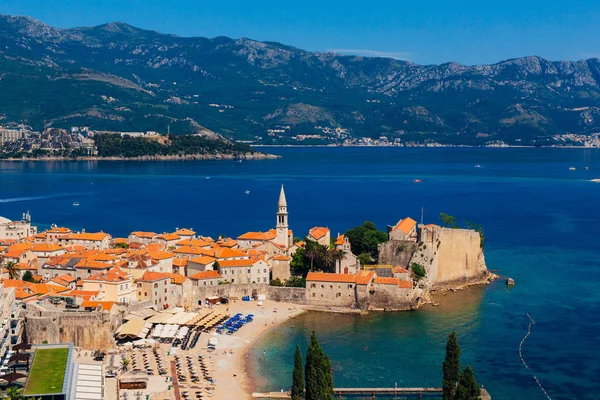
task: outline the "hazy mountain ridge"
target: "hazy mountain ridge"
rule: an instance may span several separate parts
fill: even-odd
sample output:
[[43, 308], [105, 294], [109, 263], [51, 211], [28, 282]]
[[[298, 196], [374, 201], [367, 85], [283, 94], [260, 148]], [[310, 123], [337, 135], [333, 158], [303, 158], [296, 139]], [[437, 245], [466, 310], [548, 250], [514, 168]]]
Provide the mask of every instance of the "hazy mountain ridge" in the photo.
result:
[[[354, 136], [401, 136], [405, 139], [421, 140], [425, 138], [454, 142], [521, 139], [529, 141], [560, 133], [587, 133], [600, 131], [600, 61], [596, 59], [577, 61], [550, 61], [537, 57], [518, 58], [489, 65], [466, 66], [461, 64], [421, 65], [399, 60], [310, 52], [273, 42], [260, 42], [245, 38], [187, 38], [139, 29], [123, 23], [110, 23], [94, 27], [59, 29], [27, 17], [0, 16], [0, 90], [15, 97], [0, 99], [0, 113], [5, 115], [3, 122], [26, 122], [39, 128], [45, 120], [60, 126], [83, 124], [105, 129], [165, 131], [168, 123], [172, 132], [190, 132], [201, 126], [234, 138], [267, 137], [267, 129], [292, 124], [282, 136], [303, 133], [315, 133], [315, 125], [346, 128]], [[39, 89], [26, 88], [34, 83]]]

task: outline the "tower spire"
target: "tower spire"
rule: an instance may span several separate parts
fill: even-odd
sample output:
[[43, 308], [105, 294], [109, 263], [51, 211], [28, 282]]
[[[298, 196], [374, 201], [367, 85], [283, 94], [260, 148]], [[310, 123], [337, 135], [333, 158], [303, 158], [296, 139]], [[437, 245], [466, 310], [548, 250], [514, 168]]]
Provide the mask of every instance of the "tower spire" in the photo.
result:
[[283, 184], [281, 187], [279, 199], [277, 205], [277, 215], [276, 234], [275, 243], [288, 247], [290, 244], [288, 221], [287, 203], [286, 199]]
[[287, 203], [285, 195], [283, 183], [281, 186], [280, 194], [278, 202], [278, 207], [287, 207]]

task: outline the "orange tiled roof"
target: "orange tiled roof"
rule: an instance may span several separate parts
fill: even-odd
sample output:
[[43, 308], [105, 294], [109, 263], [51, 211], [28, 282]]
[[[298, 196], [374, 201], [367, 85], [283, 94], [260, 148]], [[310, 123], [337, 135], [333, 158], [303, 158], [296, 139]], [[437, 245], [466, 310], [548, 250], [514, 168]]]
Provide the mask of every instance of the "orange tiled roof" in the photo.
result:
[[180, 285], [184, 283], [187, 278], [185, 276], [175, 273], [168, 273], [164, 274], [170, 276], [171, 284]]
[[189, 262], [205, 265], [209, 264], [215, 261], [216, 260], [214, 257], [208, 256], [200, 256], [202, 257], [191, 258], [190, 257]]
[[416, 226], [417, 222], [409, 217], [407, 217], [399, 222], [393, 229], [394, 230], [399, 230], [406, 234], [407, 234]]
[[188, 260], [186, 259], [174, 259], [173, 262], [173, 266], [179, 267], [183, 267], [187, 266], [188, 262]]
[[214, 250], [206, 249], [193, 246], [182, 246], [172, 251], [175, 253], [181, 254], [202, 255], [214, 255]]
[[220, 241], [219, 244], [220, 246], [228, 248], [234, 247], [238, 245], [238, 242], [235, 240], [232, 239], [228, 240]]
[[113, 238], [112, 240], [113, 244], [117, 244], [128, 243], [128, 242], [127, 238]]
[[91, 307], [98, 308], [99, 305], [102, 311], [109, 311], [114, 307], [115, 303], [111, 301], [95, 301], [85, 300], [81, 303], [83, 308]]
[[276, 255], [271, 258], [272, 260], [281, 261], [287, 261], [292, 259], [288, 256], [284, 255]]
[[245, 257], [247, 254], [243, 251], [227, 248], [217, 248], [214, 253], [216, 258], [222, 259], [240, 257]]
[[72, 234], [68, 236], [68, 239], [73, 240], [94, 241], [102, 241], [108, 237], [109, 235], [105, 233], [101, 232], [95, 233], [89, 233], [85, 232], [87, 233], [82, 233]]
[[50, 229], [46, 232], [53, 233], [70, 233], [72, 232], [71, 229], [64, 227], [55, 227]]
[[114, 283], [126, 281], [131, 279], [126, 273], [118, 269], [112, 268], [113, 269], [93, 275], [84, 280], [108, 282], [112, 282]]
[[373, 278], [375, 274], [373, 271], [360, 271], [356, 278], [356, 284], [366, 285], [370, 283]]
[[157, 272], [145, 271], [143, 275], [136, 281], [141, 282], [152, 282], [161, 280], [170, 279], [169, 275], [159, 272]]
[[185, 228], [180, 228], [175, 231], [174, 234], [179, 235], [187, 236], [194, 235], [195, 233], [193, 230]]
[[145, 248], [148, 252], [156, 252], [161, 251], [166, 247], [162, 244], [158, 243], [148, 243]]
[[151, 239], [157, 235], [157, 234], [153, 232], [136, 231], [131, 233], [130, 235], [136, 236], [140, 238]]
[[392, 269], [393, 274], [394, 273], [408, 273], [409, 271], [402, 267], [398, 266], [397, 266]]
[[259, 260], [258, 258], [254, 257], [249, 259], [233, 260], [227, 260], [219, 261], [219, 266], [222, 267], [246, 267], [251, 266], [258, 262]]
[[269, 241], [275, 239], [276, 235], [276, 231], [274, 230], [270, 230], [267, 232], [248, 232], [241, 235], [236, 239], [241, 240], [250, 240], [265, 241]]
[[435, 224], [427, 224], [422, 226], [424, 227], [422, 228], [440, 228], [440, 226]]
[[160, 239], [168, 241], [178, 240], [182, 238], [178, 235], [174, 233], [168, 234], [169, 233], [165, 233], [160, 235], [159, 234], [156, 238], [156, 239]]
[[148, 256], [153, 259], [156, 260], [160, 260], [169, 259], [174, 257], [174, 254], [164, 251], [156, 251], [152, 252], [148, 252]]
[[342, 234], [337, 237], [335, 243], [334, 241], [334, 245], [343, 245], [344, 243], [345, 235]]
[[190, 275], [190, 279], [196, 280], [211, 279], [217, 279], [221, 278], [221, 275], [216, 271], [211, 271], [213, 270], [209, 271], [205, 271], [199, 272], [191, 276]]
[[323, 227], [314, 227], [309, 230], [309, 235], [318, 240], [322, 238], [329, 232], [329, 228]]
[[411, 281], [401, 280], [400, 279], [398, 287], [399, 286], [401, 288], [412, 289], [413, 287], [413, 285]]
[[317, 272], [309, 272], [307, 276], [306, 281], [332, 282], [339, 283], [355, 283], [357, 276], [350, 274], [340, 274]]
[[393, 285], [398, 285], [400, 284], [400, 280], [398, 278], [388, 277], [379, 277], [379, 276], [375, 278], [374, 281], [376, 284]]

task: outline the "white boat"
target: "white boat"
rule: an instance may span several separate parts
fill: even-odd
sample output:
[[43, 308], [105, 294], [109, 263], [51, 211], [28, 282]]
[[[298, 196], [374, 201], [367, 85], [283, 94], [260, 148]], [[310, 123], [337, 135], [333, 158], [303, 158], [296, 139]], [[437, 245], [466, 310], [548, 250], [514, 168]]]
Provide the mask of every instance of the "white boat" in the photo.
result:
[[477, 164], [476, 163], [475, 168], [481, 168], [481, 165]]
[[251, 191], [247, 190], [245, 192], [246, 195], [250, 194], [250, 192]]
[[71, 205], [75, 206], [79, 206], [81, 204], [79, 202], [75, 202]]
[[574, 171], [577, 169], [574, 167], [570, 167], [569, 169], [570, 171]]

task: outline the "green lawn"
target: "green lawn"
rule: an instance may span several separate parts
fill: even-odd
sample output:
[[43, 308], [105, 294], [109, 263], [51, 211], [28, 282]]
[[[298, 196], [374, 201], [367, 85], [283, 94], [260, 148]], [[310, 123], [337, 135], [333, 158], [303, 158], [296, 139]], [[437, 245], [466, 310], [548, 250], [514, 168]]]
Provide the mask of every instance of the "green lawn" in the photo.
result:
[[24, 395], [61, 393], [65, 375], [69, 350], [68, 348], [56, 348], [52, 349], [41, 349], [36, 351], [33, 363], [24, 393]]

